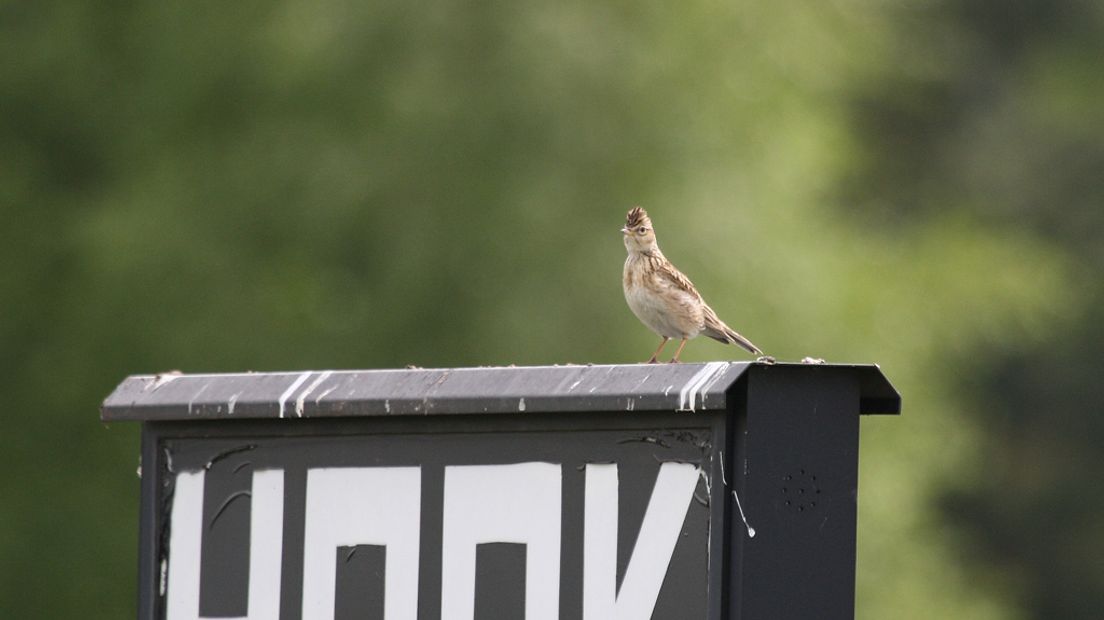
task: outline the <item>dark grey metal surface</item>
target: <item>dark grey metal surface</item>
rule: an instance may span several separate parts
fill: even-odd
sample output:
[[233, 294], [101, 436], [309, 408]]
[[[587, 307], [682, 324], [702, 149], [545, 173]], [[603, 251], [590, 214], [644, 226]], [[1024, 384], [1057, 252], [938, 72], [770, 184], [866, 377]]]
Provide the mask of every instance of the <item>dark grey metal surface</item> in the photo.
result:
[[[572, 365], [562, 366], [381, 370], [347, 370], [228, 374], [183, 374], [137, 375], [126, 378], [103, 403], [100, 417], [105, 421], [134, 420], [153, 421], [252, 418], [296, 418], [400, 415], [604, 411], [716, 411], [728, 408], [728, 391], [755, 362], [711, 362], [692, 364]], [[852, 375], [859, 385], [861, 414], [899, 414], [901, 398], [876, 365], [829, 365], [779, 364], [774, 367], [796, 368], [811, 375], [842, 372]]]
[[[730, 573], [730, 620], [755, 620], [763, 618], [807, 618], [848, 620], [854, 618], [859, 419], [854, 410], [860, 386], [835, 372], [799, 373], [790, 368], [753, 368], [748, 375], [745, 403], [736, 405], [730, 446], [733, 495], [730, 499], [732, 557], [738, 558], [738, 567]], [[740, 508], [756, 531], [755, 537], [743, 536]]]

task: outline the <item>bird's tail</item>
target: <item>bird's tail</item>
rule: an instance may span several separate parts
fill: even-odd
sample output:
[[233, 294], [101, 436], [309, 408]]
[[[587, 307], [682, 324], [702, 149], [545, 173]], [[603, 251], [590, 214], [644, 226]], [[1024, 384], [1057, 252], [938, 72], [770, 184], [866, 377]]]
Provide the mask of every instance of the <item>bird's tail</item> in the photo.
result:
[[761, 355], [764, 353], [750, 341], [730, 328], [717, 317], [714, 311], [706, 306], [704, 326], [702, 333], [707, 336], [726, 344], [735, 344], [740, 346], [751, 353], [757, 355]]

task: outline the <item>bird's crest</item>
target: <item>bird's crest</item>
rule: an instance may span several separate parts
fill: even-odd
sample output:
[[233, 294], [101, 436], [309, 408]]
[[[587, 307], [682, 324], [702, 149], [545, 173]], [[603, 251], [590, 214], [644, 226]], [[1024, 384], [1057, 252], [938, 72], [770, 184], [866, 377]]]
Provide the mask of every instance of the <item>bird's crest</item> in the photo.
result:
[[646, 225], [650, 225], [650, 220], [646, 212], [642, 207], [637, 206], [634, 207], [628, 212], [626, 220], [626, 228], [631, 229], [643, 224]]

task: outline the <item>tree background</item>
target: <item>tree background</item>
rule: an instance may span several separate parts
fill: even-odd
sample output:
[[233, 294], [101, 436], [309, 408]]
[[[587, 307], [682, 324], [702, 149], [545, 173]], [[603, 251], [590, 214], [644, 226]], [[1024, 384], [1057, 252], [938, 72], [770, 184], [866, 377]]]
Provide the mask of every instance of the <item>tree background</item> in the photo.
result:
[[[623, 212], [636, 203], [649, 208], [666, 253], [692, 277], [723, 318], [778, 358], [880, 363], [905, 397], [905, 416], [863, 420], [858, 581], [858, 618], [1094, 618], [1104, 606], [1102, 458], [1104, 439], [1104, 209], [1104, 4], [1087, 0], [989, 0], [733, 2], [349, 1], [85, 3], [0, 1], [0, 389], [7, 410], [0, 495], [0, 614], [4, 618], [122, 618], [135, 616], [138, 425], [101, 425], [96, 406], [125, 375], [133, 373], [640, 361], [656, 344], [623, 303], [619, 285]], [[722, 359], [739, 353], [703, 339], [688, 345], [685, 360]]]

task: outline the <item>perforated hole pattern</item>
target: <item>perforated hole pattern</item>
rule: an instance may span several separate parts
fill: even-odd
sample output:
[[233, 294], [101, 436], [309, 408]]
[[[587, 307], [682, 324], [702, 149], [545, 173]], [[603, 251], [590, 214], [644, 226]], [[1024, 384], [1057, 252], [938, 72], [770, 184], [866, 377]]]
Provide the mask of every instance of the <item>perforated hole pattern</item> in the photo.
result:
[[805, 513], [816, 509], [820, 500], [821, 489], [818, 485], [817, 476], [805, 468], [802, 468], [793, 473], [783, 476], [781, 490], [783, 498], [783, 504], [786, 509], [799, 513]]

